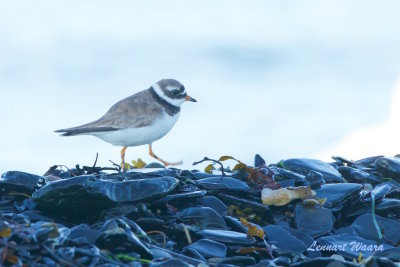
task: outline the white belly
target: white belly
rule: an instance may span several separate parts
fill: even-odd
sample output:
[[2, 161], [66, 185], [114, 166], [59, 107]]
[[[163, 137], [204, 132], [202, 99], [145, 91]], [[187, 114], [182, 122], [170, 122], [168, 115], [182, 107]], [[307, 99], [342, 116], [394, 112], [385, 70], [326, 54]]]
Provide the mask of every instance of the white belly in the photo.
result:
[[113, 131], [102, 132], [92, 133], [91, 134], [99, 138], [116, 146], [137, 146], [151, 143], [161, 138], [167, 134], [172, 128], [178, 119], [179, 113], [173, 116], [173, 117], [165, 113], [161, 118], [154, 121], [152, 125], [144, 127], [136, 128], [129, 128]]

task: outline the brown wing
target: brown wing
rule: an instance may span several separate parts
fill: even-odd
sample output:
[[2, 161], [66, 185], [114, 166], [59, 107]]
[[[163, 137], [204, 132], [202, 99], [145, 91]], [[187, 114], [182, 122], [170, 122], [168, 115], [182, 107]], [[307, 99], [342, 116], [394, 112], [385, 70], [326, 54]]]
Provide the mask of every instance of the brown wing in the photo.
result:
[[109, 109], [108, 112], [99, 119], [90, 123], [76, 127], [58, 130], [55, 132], [64, 132], [64, 135], [75, 135], [95, 132], [112, 131], [125, 128], [134, 128], [144, 127], [152, 124], [152, 123], [163, 111], [162, 107], [153, 97], [149, 90], [145, 90], [126, 98], [118, 102]]

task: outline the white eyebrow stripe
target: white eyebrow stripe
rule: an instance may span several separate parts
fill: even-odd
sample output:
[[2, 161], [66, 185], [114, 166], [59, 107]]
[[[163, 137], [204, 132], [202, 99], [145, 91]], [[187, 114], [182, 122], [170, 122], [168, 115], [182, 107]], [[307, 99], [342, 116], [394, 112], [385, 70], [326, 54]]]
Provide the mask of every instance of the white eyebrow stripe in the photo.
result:
[[153, 87], [153, 88], [156, 93], [159, 97], [167, 102], [172, 105], [178, 107], [180, 107], [182, 100], [176, 99], [172, 99], [166, 96], [158, 84], [157, 83], [151, 86]]

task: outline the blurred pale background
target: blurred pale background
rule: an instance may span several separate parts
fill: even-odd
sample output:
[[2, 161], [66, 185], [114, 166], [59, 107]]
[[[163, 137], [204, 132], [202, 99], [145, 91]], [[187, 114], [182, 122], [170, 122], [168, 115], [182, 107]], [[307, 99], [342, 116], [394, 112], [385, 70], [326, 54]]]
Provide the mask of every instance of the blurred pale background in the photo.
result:
[[[399, 141], [399, 112], [400, 96], [393, 96], [396, 82], [400, 74], [400, 44], [399, 1], [246, 1], [178, 0], [166, 1], [60, 1], [41, 0], [35, 1], [0, 1], [0, 172], [16, 169], [41, 174], [51, 165], [62, 164], [72, 167], [76, 164], [92, 165], [98, 151], [99, 165], [110, 166], [109, 160], [119, 161], [119, 149], [91, 136], [63, 138], [52, 132], [56, 129], [75, 126], [97, 119], [115, 102], [148, 87], [161, 78], [176, 78], [186, 86], [187, 90], [199, 102], [184, 104], [179, 122], [168, 135], [154, 143], [154, 150], [162, 157], [171, 161], [183, 159], [186, 167], [206, 156], [232, 155], [251, 165], [255, 153], [259, 153], [270, 163], [292, 157], [314, 157], [326, 160], [333, 154], [355, 159], [376, 154], [392, 155], [400, 152]], [[127, 159], [141, 158], [150, 162], [146, 146], [127, 149]]]

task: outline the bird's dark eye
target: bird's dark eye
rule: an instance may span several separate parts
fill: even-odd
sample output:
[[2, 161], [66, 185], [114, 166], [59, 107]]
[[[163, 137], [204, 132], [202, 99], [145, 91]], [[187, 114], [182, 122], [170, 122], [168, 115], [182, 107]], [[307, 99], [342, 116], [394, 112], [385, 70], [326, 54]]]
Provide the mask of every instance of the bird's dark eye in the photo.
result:
[[171, 92], [176, 95], [179, 94], [180, 91], [178, 90], [172, 90]]

